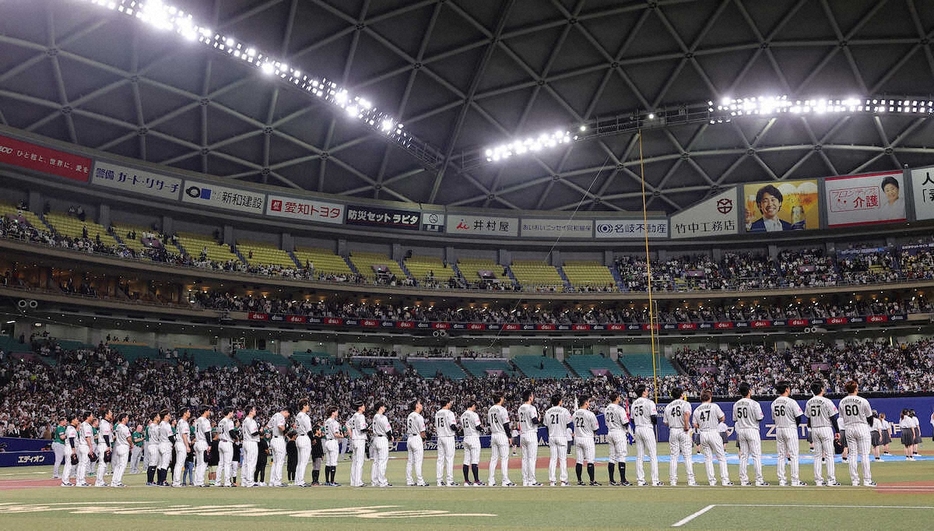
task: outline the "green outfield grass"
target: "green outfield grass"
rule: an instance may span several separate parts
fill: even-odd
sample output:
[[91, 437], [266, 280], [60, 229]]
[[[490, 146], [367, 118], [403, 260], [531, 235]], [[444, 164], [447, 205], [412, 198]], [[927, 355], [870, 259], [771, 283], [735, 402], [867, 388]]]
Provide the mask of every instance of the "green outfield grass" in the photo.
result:
[[[169, 529], [292, 529], [318, 527], [325, 529], [379, 528], [384, 529], [667, 529], [680, 522], [685, 529], [888, 529], [928, 529], [934, 518], [934, 461], [907, 462], [895, 455], [882, 463], [873, 463], [873, 476], [879, 488], [851, 487], [846, 465], [837, 463], [837, 478], [845, 487], [778, 487], [774, 465], [765, 467], [765, 477], [772, 487], [540, 487], [536, 488], [514, 487], [405, 487], [405, 455], [394, 453], [388, 467], [392, 488], [167, 488], [145, 487], [145, 474], [125, 476], [129, 488], [65, 488], [54, 486], [10, 488], [29, 483], [50, 485], [51, 467], [0, 469], [0, 529]], [[425, 452], [425, 480], [435, 483], [435, 453]], [[350, 461], [340, 461], [337, 481], [348, 483]], [[519, 460], [512, 458], [509, 475], [513, 481], [521, 481]], [[606, 463], [597, 463], [597, 481], [607, 484]], [[801, 466], [801, 478], [813, 485], [812, 465]], [[707, 485], [702, 463], [694, 466], [700, 484]], [[455, 460], [455, 479], [462, 482], [460, 452]], [[668, 463], [659, 463], [660, 478], [667, 483]], [[481, 462], [481, 479], [486, 481], [488, 452]], [[538, 467], [538, 480], [547, 483], [547, 468]], [[730, 466], [731, 479], [738, 484], [737, 466]], [[597, 446], [597, 457], [606, 455], [606, 446]], [[364, 479], [369, 480], [370, 464], [364, 464]], [[634, 481], [633, 463], [629, 461], [629, 480]], [[764, 452], [774, 452], [774, 444], [765, 443]], [[659, 446], [659, 451], [667, 454], [667, 443]], [[547, 448], [542, 448], [538, 457], [547, 457]], [[683, 468], [680, 473], [681, 485], [685, 483]], [[569, 470], [573, 481], [573, 458]]]

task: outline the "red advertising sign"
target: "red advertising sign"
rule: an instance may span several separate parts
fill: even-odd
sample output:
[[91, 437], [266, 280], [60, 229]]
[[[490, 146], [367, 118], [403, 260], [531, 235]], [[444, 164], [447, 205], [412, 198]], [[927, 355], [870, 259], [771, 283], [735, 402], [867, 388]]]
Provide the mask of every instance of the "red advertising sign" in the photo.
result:
[[[268, 321], [301, 324], [359, 327], [364, 328], [393, 327], [401, 329], [452, 330], [484, 331], [489, 330], [516, 331], [602, 331], [625, 332], [644, 332], [650, 330], [650, 324], [633, 324], [611, 323], [604, 325], [592, 325], [583, 323], [566, 325], [505, 323], [501, 325], [489, 325], [485, 323], [418, 322], [412, 321], [382, 321], [374, 319], [346, 319], [335, 317], [316, 318], [299, 315], [270, 314], [259, 312], [247, 312], [247, 319], [254, 321]], [[812, 320], [796, 318], [787, 320], [756, 320], [748, 322], [723, 321], [699, 323], [655, 324], [653, 328], [657, 331], [679, 330], [688, 331], [710, 328], [718, 330], [745, 329], [760, 329], [778, 327], [801, 327], [810, 325]], [[863, 317], [836, 317], [815, 320], [818, 324], [841, 325], [856, 323], [883, 323], [905, 320], [905, 315], [871, 315]]]
[[0, 135], [0, 162], [81, 182], [89, 181], [92, 159], [78, 156]]

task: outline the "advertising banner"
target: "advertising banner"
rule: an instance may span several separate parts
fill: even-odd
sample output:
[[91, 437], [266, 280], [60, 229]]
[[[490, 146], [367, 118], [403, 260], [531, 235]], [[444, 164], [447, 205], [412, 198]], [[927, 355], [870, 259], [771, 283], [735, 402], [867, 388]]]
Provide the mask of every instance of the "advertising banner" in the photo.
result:
[[487, 216], [448, 214], [446, 222], [446, 232], [450, 234], [455, 234], [476, 236], [479, 235], [506, 236], [517, 237], [519, 229], [519, 219]]
[[420, 219], [421, 215], [419, 211], [412, 211], [352, 205], [347, 206], [346, 224], [353, 225], [411, 230], [419, 230]]
[[18, 452], [0, 452], [0, 467], [27, 466], [52, 465], [55, 459], [54, 451], [20, 451]]
[[670, 217], [670, 238], [675, 239], [680, 239], [711, 236], [733, 235], [738, 233], [737, 216], [737, 188], [732, 188]]
[[182, 202], [253, 214], [262, 214], [265, 206], [265, 194], [246, 190], [233, 188], [195, 181], [185, 180], [182, 197]]
[[88, 182], [92, 163], [91, 159], [67, 153], [0, 135], [0, 162], [23, 168], [54, 175], [81, 182]]
[[595, 239], [635, 239], [642, 240], [648, 232], [649, 239], [667, 239], [669, 234], [669, 224], [668, 219], [648, 219], [647, 223], [641, 218], [629, 218], [625, 219], [607, 219], [595, 221]]
[[899, 171], [842, 177], [833, 177], [824, 179], [828, 227], [845, 227], [880, 223], [906, 221], [905, 196], [905, 188], [903, 184], [903, 173]]
[[[418, 330], [453, 330], [523, 332], [574, 332], [591, 331], [630, 332], [636, 334], [645, 334], [651, 329], [648, 324], [631, 323], [577, 324], [485, 323], [424, 321], [399, 321], [329, 317], [321, 318], [290, 314], [271, 314], [256, 312], [247, 312], [247, 319], [251, 321], [269, 321], [278, 323], [307, 324], [314, 328], [323, 328], [323, 325], [350, 328], [358, 327], [369, 328], [377, 327]], [[716, 330], [723, 331], [780, 328], [796, 328], [812, 326], [838, 326], [850, 324], [882, 324], [892, 322], [902, 322], [907, 320], [907, 314], [879, 314], [866, 316], [838, 317], [807, 319], [789, 319], [741, 321], [715, 321], [654, 324], [655, 331]]]
[[344, 206], [337, 204], [311, 199], [300, 199], [272, 194], [268, 194], [267, 198], [266, 215], [269, 216], [289, 218], [294, 220], [338, 224], [343, 224]]
[[911, 171], [911, 181], [913, 200], [915, 211], [915, 219], [920, 220], [934, 219], [934, 167], [916, 169]]
[[589, 239], [593, 237], [593, 228], [594, 224], [592, 220], [543, 219], [530, 219], [522, 218], [520, 228], [520, 236], [523, 238], [541, 238], [552, 239], [560, 237], [571, 239]]
[[751, 184], [743, 185], [744, 207], [744, 223], [746, 232], [772, 232], [819, 229], [818, 180], [801, 180]]
[[444, 232], [445, 219], [445, 215], [437, 212], [422, 212], [421, 217], [422, 231], [440, 233]]
[[96, 161], [94, 167], [91, 178], [91, 185], [99, 186], [156, 197], [173, 200], [178, 200], [182, 185], [181, 179], [143, 171], [102, 161]]

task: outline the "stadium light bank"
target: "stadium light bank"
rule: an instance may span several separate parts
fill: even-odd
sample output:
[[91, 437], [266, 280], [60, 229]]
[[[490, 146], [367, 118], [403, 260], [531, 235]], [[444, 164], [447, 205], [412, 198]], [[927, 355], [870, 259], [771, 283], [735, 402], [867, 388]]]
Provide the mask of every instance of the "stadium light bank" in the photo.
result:
[[727, 123], [746, 117], [755, 117], [787, 115], [853, 115], [858, 114], [931, 116], [934, 112], [934, 101], [928, 99], [880, 97], [834, 99], [830, 98], [792, 99], [783, 95], [740, 98], [724, 97], [716, 103], [712, 100], [651, 110], [639, 110], [606, 118], [597, 118], [573, 128], [561, 129], [485, 148], [482, 153], [487, 162], [506, 161], [513, 157], [555, 149], [570, 143], [600, 137], [634, 132], [644, 129], [651, 129], [706, 122], [712, 125]]
[[280, 59], [263, 52], [255, 47], [196, 23], [191, 14], [185, 12], [160, 0], [76, 0], [126, 15], [159, 30], [174, 32], [186, 40], [200, 43], [243, 63], [254, 67], [266, 76], [278, 78], [287, 83], [296, 87], [338, 109], [346, 116], [377, 132], [416, 156], [422, 162], [432, 166], [440, 165], [441, 157], [436, 149], [405, 130], [405, 125], [389, 114], [380, 110], [368, 99], [353, 94], [333, 80], [308, 74]]

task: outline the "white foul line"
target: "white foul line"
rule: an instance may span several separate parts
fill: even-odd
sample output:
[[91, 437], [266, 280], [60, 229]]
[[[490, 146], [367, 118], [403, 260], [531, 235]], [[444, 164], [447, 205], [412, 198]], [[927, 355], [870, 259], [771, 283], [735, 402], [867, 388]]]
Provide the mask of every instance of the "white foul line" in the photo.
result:
[[723, 507], [745, 507], [768, 508], [806, 508], [843, 509], [857, 508], [866, 509], [885, 509], [934, 510], [934, 506], [910, 506], [888, 505], [875, 505], [871, 506], [863, 505], [844, 505], [822, 504], [718, 504], [714, 505], [709, 505], [677, 522], [670, 527], [680, 527], [718, 506]]
[[814, 508], [837, 509], [863, 508], [874, 509], [911, 509], [934, 510], [934, 506], [914, 506], [892, 505], [846, 505], [824, 504], [719, 504], [716, 506], [725, 507], [746, 507], [769, 508]]
[[708, 505], [702, 509], [673, 524], [672, 527], [680, 527], [688, 523], [697, 517], [700, 516], [717, 506], [715, 505]]

